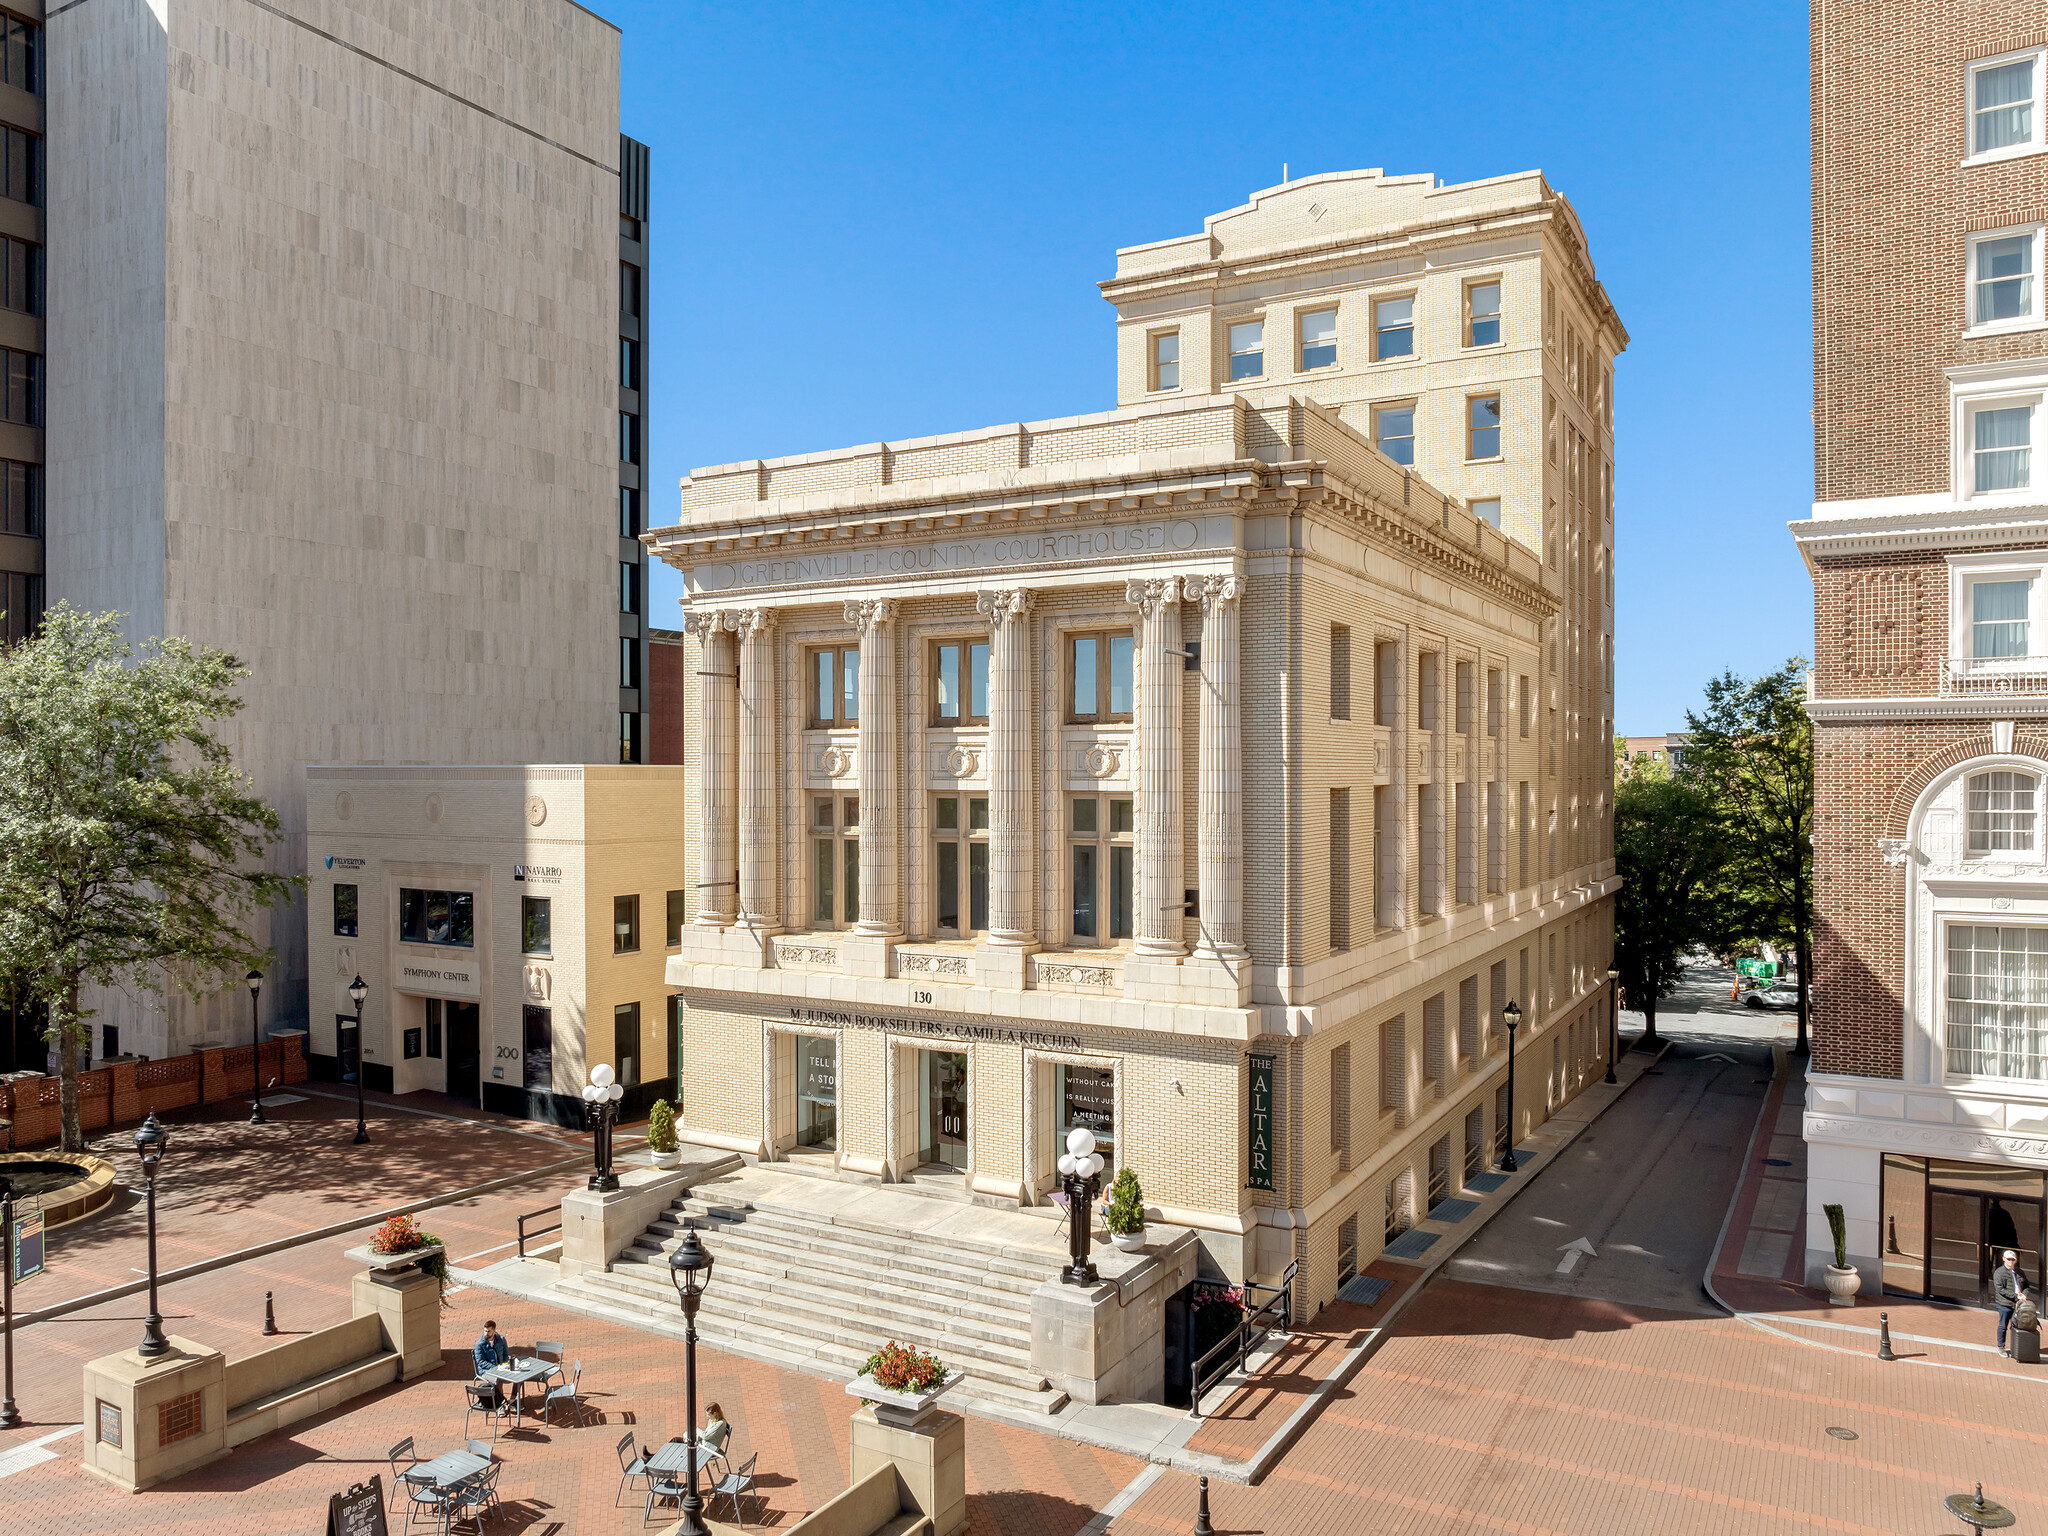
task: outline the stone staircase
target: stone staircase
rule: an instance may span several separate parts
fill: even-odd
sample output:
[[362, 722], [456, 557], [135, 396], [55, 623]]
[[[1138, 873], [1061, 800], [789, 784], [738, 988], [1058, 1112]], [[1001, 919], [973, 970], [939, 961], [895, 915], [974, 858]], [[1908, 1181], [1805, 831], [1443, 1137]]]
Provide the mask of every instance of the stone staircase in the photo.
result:
[[763, 1196], [757, 1189], [722, 1192], [714, 1179], [679, 1197], [606, 1272], [561, 1280], [553, 1288], [591, 1306], [664, 1323], [674, 1330], [680, 1313], [667, 1262], [685, 1227], [695, 1227], [715, 1256], [715, 1273], [698, 1315], [698, 1334], [709, 1343], [736, 1342], [744, 1351], [822, 1365], [834, 1376], [850, 1380], [869, 1356], [892, 1338], [935, 1353], [968, 1373], [955, 1392], [1024, 1411], [1054, 1413], [1068, 1401], [1030, 1366], [1030, 1296], [1060, 1266], [1060, 1254], [952, 1235], [939, 1239], [845, 1213], [830, 1214]]

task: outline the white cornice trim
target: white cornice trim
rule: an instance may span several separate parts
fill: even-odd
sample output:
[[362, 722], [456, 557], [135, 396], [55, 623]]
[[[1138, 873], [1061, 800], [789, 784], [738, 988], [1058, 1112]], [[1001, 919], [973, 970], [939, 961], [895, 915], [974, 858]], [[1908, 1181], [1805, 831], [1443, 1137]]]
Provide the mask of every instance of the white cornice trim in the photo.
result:
[[1978, 503], [1958, 503], [1943, 497], [1936, 509], [1856, 517], [1831, 516], [1787, 523], [1788, 528], [1804, 554], [1838, 556], [1891, 550], [1946, 549], [2029, 542], [2048, 542], [2048, 502], [1995, 506]]
[[1805, 702], [1809, 717], [1817, 723], [1852, 723], [1904, 720], [1976, 720], [2048, 718], [2048, 693], [2031, 697], [2005, 694], [1951, 697], [1934, 695], [1885, 698], [1810, 698]]

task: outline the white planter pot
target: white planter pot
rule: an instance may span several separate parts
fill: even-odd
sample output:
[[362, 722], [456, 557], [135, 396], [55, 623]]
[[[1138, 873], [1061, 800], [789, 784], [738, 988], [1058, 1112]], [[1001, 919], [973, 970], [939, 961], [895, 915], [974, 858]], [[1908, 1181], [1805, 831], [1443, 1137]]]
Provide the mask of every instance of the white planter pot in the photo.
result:
[[434, 1244], [399, 1254], [377, 1254], [368, 1245], [346, 1250], [344, 1256], [374, 1271], [394, 1271], [411, 1267], [423, 1258], [445, 1253], [445, 1245]]
[[1854, 1306], [1861, 1281], [1860, 1272], [1853, 1266], [1840, 1268], [1827, 1264], [1824, 1278], [1833, 1306]]
[[965, 1378], [965, 1372], [956, 1368], [949, 1370], [939, 1384], [921, 1393], [896, 1392], [881, 1388], [869, 1377], [857, 1376], [846, 1385], [845, 1392], [875, 1404], [877, 1417], [892, 1425], [905, 1426], [919, 1423], [933, 1412], [937, 1399]]
[[654, 1167], [664, 1169], [670, 1169], [679, 1166], [681, 1159], [680, 1149], [666, 1151], [651, 1151], [650, 1156]]
[[1138, 1252], [1144, 1249], [1146, 1242], [1146, 1233], [1141, 1227], [1136, 1233], [1111, 1233], [1111, 1242], [1116, 1249], [1123, 1252]]

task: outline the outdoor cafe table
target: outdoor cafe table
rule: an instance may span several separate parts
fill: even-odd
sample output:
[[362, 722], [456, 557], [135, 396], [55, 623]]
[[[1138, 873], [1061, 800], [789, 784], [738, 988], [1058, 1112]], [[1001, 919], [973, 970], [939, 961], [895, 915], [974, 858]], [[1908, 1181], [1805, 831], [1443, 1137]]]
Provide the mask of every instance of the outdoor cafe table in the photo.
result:
[[452, 1450], [429, 1461], [418, 1463], [403, 1474], [405, 1481], [448, 1489], [489, 1469], [493, 1462], [488, 1458], [478, 1456], [465, 1450]]
[[530, 1382], [542, 1382], [559, 1371], [557, 1364], [538, 1358], [513, 1359], [494, 1368], [486, 1379], [512, 1385], [515, 1414], [515, 1428], [523, 1426], [524, 1389]]
[[[667, 1442], [656, 1451], [648, 1463], [649, 1470], [666, 1475], [672, 1474], [679, 1478], [685, 1475], [688, 1464], [687, 1457], [688, 1446], [686, 1440], [676, 1439]], [[712, 1461], [723, 1455], [719, 1447], [700, 1440], [697, 1449], [697, 1465], [700, 1472], [704, 1471]]]

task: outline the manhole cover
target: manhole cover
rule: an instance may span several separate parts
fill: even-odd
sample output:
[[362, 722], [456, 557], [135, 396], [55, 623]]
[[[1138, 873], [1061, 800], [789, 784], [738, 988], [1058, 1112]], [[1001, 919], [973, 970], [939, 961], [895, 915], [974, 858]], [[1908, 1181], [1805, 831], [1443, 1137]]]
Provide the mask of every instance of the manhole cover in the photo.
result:
[[1766, 1166], [1781, 1167], [1787, 1167], [1792, 1165], [1790, 1160], [1777, 1158], [1766, 1158], [1764, 1161]]
[[1837, 1426], [1829, 1426], [1826, 1430], [1827, 1435], [1839, 1440], [1854, 1441], [1859, 1438], [1858, 1433], [1848, 1428]]

